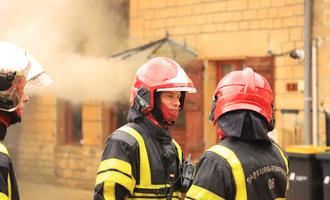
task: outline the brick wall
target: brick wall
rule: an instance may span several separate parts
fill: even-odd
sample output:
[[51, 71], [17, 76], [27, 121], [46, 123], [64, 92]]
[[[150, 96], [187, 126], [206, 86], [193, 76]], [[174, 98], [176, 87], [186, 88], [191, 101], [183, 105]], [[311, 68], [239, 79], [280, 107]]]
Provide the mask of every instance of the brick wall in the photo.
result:
[[52, 182], [55, 177], [55, 146], [56, 148], [57, 116], [56, 101], [54, 97], [46, 96], [48, 97], [36, 98], [32, 97], [28, 104], [26, 105], [25, 114], [27, 114], [23, 117], [22, 132], [19, 136], [18, 141], [18, 151], [16, 163], [18, 164], [15, 167], [18, 174], [18, 178], [29, 179], [45, 182]]
[[330, 31], [330, 0], [315, 0], [313, 6], [313, 38], [318, 38], [319, 40], [318, 57], [317, 62], [318, 60], [318, 93], [319, 91], [318, 97], [319, 115], [318, 113], [320, 123], [319, 126], [319, 132], [320, 144], [325, 144], [326, 140], [325, 135], [326, 132], [325, 127], [325, 116], [324, 112], [330, 112], [330, 95], [329, 97], [330, 91], [329, 87], [330, 81], [329, 79], [330, 75], [330, 61], [329, 57], [330, 47], [330, 37], [329, 39]]
[[[137, 0], [132, 0], [130, 3], [130, 37], [135, 39], [135, 41], [144, 42], [157, 39], [163, 37], [167, 31], [172, 38], [180, 42], [186, 41], [187, 45], [196, 50], [200, 58], [204, 60], [219, 60], [232, 59], [261, 56], [267, 56], [269, 50], [276, 54], [286, 52], [294, 49], [303, 47], [304, 0], [230, 0], [216, 1], [188, 0], [184, 1], [178, 0], [157, 1]], [[303, 80], [303, 62], [298, 60], [293, 60], [287, 55], [279, 57], [275, 57], [275, 87], [273, 88], [276, 94], [275, 99], [277, 124], [276, 126], [277, 130], [276, 139], [283, 144], [286, 139], [287, 135], [293, 134], [292, 123], [283, 128], [283, 117], [279, 110], [282, 109], [303, 109], [303, 93], [300, 91], [286, 91], [286, 84], [292, 82], [296, 83]], [[299, 113], [297, 125], [297, 137], [303, 137], [303, 115]], [[207, 74], [207, 69], [203, 75], [206, 77], [212, 77], [212, 74]], [[204, 105], [204, 116], [208, 108]], [[212, 83], [206, 87], [215, 88]], [[205, 125], [204, 130], [211, 130]], [[293, 140], [292, 144], [300, 141]], [[287, 129], [284, 134], [283, 129]], [[284, 116], [291, 118], [291, 116]]]
[[62, 138], [64, 138], [61, 123], [62, 111], [56, 98], [50, 97], [32, 97], [26, 107], [26, 111], [22, 125], [22, 132], [17, 139], [18, 141], [18, 151], [15, 157], [16, 169], [18, 178], [38, 182], [57, 184], [77, 188], [82, 188], [92, 190], [94, 186], [97, 168], [100, 162], [104, 144], [105, 141], [101, 139], [105, 133], [102, 132], [102, 104], [97, 102], [84, 103], [83, 110], [83, 144], [64, 144]]

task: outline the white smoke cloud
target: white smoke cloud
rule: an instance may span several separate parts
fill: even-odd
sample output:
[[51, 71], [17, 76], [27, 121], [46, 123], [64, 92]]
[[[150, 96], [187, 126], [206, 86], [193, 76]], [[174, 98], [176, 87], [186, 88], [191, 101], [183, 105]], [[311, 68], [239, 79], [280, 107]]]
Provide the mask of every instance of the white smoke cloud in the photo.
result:
[[139, 66], [144, 60], [145, 55], [141, 55], [140, 61], [133, 60], [128, 64], [120, 61], [106, 58], [110, 54], [126, 48], [125, 42], [127, 30], [127, 23], [121, 13], [124, 13], [121, 0], [116, 1], [104, 0], [32, 0], [28, 1], [20, 0], [0, 0], [0, 39], [14, 43], [28, 50], [44, 67], [54, 80], [53, 85], [46, 90], [51, 89], [52, 93], [59, 97], [69, 99], [73, 101], [92, 100], [117, 101], [122, 100], [127, 101], [134, 74]]

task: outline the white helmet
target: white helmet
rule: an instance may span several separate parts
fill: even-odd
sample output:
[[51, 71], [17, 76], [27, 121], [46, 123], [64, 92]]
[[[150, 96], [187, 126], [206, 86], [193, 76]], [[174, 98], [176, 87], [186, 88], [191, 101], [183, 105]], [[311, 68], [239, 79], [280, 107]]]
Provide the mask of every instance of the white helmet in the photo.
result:
[[35, 58], [32, 57], [29, 53], [22, 49], [10, 43], [6, 42], [0, 41], [0, 110], [11, 112], [17, 109], [22, 99], [24, 87], [33, 86], [39, 87], [43, 87], [49, 85], [52, 81], [52, 80]]

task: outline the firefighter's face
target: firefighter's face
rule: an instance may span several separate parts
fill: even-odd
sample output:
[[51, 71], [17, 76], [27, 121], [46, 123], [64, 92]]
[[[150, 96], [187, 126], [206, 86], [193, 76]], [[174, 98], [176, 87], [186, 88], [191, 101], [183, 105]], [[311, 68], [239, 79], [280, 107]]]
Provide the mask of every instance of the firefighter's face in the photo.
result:
[[180, 104], [180, 100], [181, 92], [177, 91], [165, 91], [160, 93], [160, 97], [161, 103], [162, 103], [169, 108], [169, 109], [178, 111], [179, 109]]
[[25, 107], [25, 104], [28, 100], [29, 99], [27, 95], [23, 92], [22, 96], [21, 101], [16, 111], [16, 112], [19, 116], [23, 116]]

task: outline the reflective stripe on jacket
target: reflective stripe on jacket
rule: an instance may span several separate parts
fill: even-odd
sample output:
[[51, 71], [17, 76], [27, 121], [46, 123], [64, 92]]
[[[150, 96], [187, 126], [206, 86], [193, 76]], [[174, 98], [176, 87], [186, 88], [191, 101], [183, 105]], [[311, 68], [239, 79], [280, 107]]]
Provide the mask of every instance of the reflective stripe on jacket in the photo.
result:
[[[0, 200], [12, 200], [12, 191], [10, 173], [9, 174], [10, 170], [10, 161], [9, 154], [7, 148], [1, 142], [0, 145], [0, 152], [3, 159], [0, 159], [0, 165], [1, 167], [6, 169], [6, 172], [2, 173], [1, 172], [2, 177], [4, 173], [6, 174], [6, 176], [1, 178], [4, 180], [6, 180], [6, 185], [1, 185]], [[3, 191], [4, 190], [6, 191]]]
[[220, 145], [216, 145], [207, 150], [203, 155], [197, 169], [196, 177], [192, 186], [187, 193], [186, 199], [197, 199], [204, 200], [208, 199], [223, 200], [221, 199], [232, 200], [263, 199], [263, 200], [280, 199], [284, 199], [286, 190], [288, 169], [289, 170], [287, 157], [283, 151], [274, 143], [269, 142], [261, 143], [260, 142], [252, 143], [236, 140], [232, 138], [220, 143]]
[[[140, 133], [145, 130], [136, 131], [137, 127], [131, 127], [127, 125], [116, 130], [111, 136], [109, 140], [103, 156], [103, 159], [98, 169], [98, 174], [96, 180], [96, 193], [93, 199], [118, 199], [116, 194], [116, 189], [115, 185], [119, 185], [124, 188], [130, 193], [124, 199], [166, 199], [170, 190], [170, 185], [158, 175], [163, 175], [166, 169], [163, 170], [161, 156], [158, 151], [154, 142], [146, 133]], [[180, 146], [173, 140], [172, 141], [176, 151], [179, 162], [182, 163], [182, 151]], [[181, 193], [176, 190], [173, 194], [173, 199], [179, 199]]]

